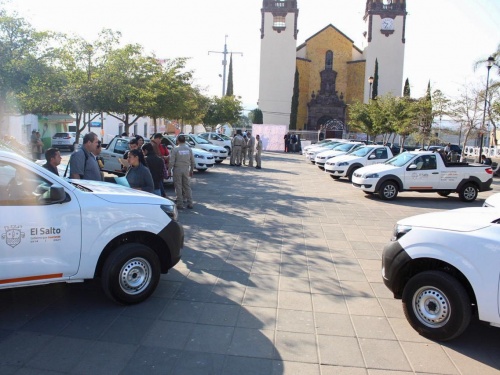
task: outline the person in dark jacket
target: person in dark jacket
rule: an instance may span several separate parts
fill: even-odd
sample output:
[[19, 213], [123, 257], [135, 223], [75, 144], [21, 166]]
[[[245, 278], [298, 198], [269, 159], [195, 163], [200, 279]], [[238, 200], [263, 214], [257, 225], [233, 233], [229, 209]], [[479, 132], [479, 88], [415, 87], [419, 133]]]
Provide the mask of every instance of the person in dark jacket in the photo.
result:
[[154, 186], [154, 190], [153, 192], [157, 195], [162, 196], [162, 191], [161, 186], [163, 183], [163, 174], [164, 164], [163, 160], [155, 152], [152, 143], [147, 143], [142, 146], [142, 150], [146, 160], [147, 165], [151, 173], [153, 180]]
[[61, 156], [60, 151], [56, 148], [49, 148], [45, 153], [46, 163], [42, 166], [53, 173], [57, 175], [59, 175], [57, 167], [61, 162]]
[[128, 159], [130, 166], [126, 174], [126, 178], [131, 188], [148, 192], [153, 194], [154, 190], [154, 184], [152, 176], [150, 171], [146, 165], [146, 162], [143, 154], [141, 150], [134, 149], [136, 150], [130, 150], [129, 154]]

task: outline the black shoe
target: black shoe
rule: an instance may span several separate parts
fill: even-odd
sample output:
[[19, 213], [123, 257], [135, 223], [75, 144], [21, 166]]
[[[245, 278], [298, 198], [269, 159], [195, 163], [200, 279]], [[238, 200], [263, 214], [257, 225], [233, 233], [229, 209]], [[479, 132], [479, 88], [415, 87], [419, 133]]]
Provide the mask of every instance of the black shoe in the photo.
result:
[[192, 204], [188, 204], [187, 207], [189, 209], [193, 209], [193, 205]]
[[257, 169], [263, 169], [259, 166], [254, 167]]
[[237, 164], [230, 164], [230, 166], [235, 166]]

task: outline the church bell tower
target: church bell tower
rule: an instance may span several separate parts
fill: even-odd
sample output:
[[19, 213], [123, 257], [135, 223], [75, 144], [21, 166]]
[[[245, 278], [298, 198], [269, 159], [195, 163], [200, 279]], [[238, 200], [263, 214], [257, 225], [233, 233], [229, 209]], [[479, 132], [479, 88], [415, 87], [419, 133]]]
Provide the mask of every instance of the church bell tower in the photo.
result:
[[259, 108], [263, 113], [264, 124], [273, 124], [288, 125], [290, 120], [291, 103], [296, 65], [297, 25], [298, 15], [297, 0], [263, 0], [261, 28], [260, 74], [259, 85]]
[[[375, 60], [378, 60], [378, 96], [390, 93], [395, 96], [401, 96], [403, 88], [403, 74], [405, 41], [406, 13], [406, 0], [367, 0], [364, 18], [365, 24], [365, 32], [364, 32], [366, 47], [363, 52], [366, 62], [365, 78], [367, 82], [369, 76], [374, 76], [375, 66]], [[364, 101], [368, 102], [370, 95], [370, 87], [366, 81], [364, 93]]]

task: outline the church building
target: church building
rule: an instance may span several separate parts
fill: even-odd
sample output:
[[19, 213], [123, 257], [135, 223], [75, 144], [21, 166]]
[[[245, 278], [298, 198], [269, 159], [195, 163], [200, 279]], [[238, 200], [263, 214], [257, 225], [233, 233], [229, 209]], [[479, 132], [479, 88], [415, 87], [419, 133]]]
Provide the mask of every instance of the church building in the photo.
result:
[[[331, 24], [326, 26], [297, 46], [299, 11], [297, 0], [263, 0], [261, 28], [261, 46], [259, 92], [259, 107], [262, 111], [265, 124], [289, 125], [292, 100], [294, 89], [298, 91], [297, 130], [316, 130], [323, 126], [340, 136], [348, 131], [348, 104], [358, 101], [368, 102], [372, 86], [369, 82], [369, 77], [374, 77], [376, 61], [378, 62], [378, 96], [390, 93], [395, 96], [402, 96], [406, 14], [406, 0], [367, 0], [364, 17], [365, 29], [363, 33], [366, 47], [361, 51], [348, 36]], [[295, 80], [298, 73], [298, 86]]]

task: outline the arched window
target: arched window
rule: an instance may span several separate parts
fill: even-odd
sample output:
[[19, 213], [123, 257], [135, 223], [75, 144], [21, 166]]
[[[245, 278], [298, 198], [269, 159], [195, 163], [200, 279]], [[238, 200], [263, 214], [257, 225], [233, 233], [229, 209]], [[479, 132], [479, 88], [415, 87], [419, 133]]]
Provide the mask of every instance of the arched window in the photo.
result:
[[333, 68], [333, 52], [330, 50], [329, 49], [326, 53], [325, 60], [325, 69], [328, 70], [334, 69]]

